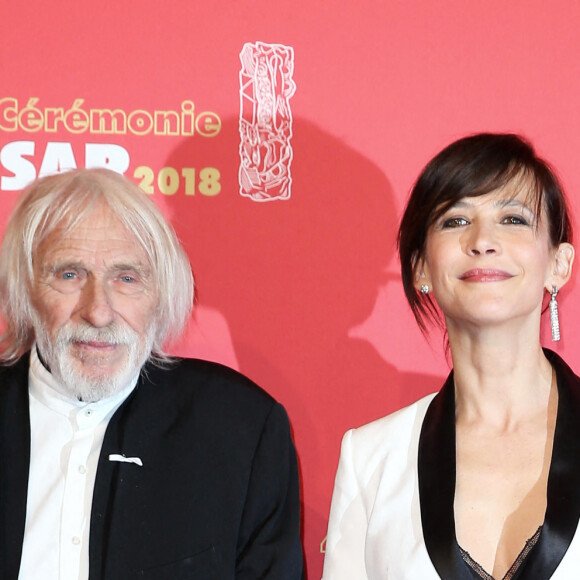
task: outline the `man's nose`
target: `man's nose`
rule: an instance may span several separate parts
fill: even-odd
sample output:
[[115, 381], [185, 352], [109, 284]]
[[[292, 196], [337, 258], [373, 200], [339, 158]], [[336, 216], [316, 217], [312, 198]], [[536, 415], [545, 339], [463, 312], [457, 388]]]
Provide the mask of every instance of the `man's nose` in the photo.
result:
[[114, 310], [112, 306], [111, 297], [108, 289], [103, 281], [88, 279], [81, 291], [80, 306], [80, 314], [83, 319], [96, 328], [108, 326], [114, 319]]

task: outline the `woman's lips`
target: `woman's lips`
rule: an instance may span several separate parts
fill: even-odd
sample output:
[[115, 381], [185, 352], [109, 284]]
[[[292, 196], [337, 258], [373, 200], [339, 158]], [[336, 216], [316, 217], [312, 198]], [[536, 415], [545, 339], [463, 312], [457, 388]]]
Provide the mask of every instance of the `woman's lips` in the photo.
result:
[[512, 278], [513, 275], [505, 271], [494, 269], [484, 269], [478, 268], [476, 269], [471, 269], [462, 274], [459, 278], [464, 281], [471, 282], [490, 282], [503, 281]]

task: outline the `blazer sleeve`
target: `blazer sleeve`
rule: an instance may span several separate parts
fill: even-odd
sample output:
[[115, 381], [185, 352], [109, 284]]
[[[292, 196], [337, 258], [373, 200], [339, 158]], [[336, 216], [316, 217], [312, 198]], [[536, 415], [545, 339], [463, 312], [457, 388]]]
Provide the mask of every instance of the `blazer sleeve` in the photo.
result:
[[267, 417], [255, 451], [239, 537], [236, 570], [236, 580], [301, 580], [304, 576], [303, 557], [300, 536], [300, 503], [297, 459], [286, 412], [281, 405], [275, 403]]
[[352, 438], [354, 430], [350, 430], [343, 436], [340, 458], [336, 476], [330, 512], [323, 575], [323, 580], [367, 580], [367, 575], [365, 563], [365, 543], [368, 521], [361, 491], [354, 466]]

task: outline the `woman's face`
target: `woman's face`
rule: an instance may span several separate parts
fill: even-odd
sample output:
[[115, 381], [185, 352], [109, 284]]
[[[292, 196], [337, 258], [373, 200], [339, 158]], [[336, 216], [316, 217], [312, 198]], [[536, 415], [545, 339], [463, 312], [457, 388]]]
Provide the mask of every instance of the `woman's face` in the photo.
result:
[[492, 193], [478, 197], [466, 197], [461, 199], [435, 222], [428, 231], [424, 258], [418, 263], [416, 271], [416, 288], [428, 284], [449, 325], [463, 322], [483, 326], [531, 316], [540, 316], [544, 292], [554, 285], [559, 287], [568, 279], [574, 250], [568, 243], [555, 248], [551, 244], [545, 215], [536, 216], [534, 200], [527, 193], [527, 188], [519, 181]]

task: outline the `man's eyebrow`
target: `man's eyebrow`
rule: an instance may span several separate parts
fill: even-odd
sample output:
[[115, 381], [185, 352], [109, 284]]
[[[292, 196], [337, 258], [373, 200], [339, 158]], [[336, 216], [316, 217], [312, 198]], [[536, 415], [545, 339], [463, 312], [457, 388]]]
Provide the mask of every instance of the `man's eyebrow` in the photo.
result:
[[107, 268], [108, 272], [114, 275], [126, 273], [134, 274], [145, 283], [149, 283], [153, 277], [153, 270], [149, 264], [140, 262], [134, 262], [130, 263], [126, 262], [119, 262], [113, 264]]
[[146, 274], [151, 272], [149, 265], [141, 262], [117, 262], [119, 263], [114, 263], [106, 269], [117, 272], [122, 271], [133, 271], [142, 274]]
[[54, 273], [60, 271], [68, 269], [83, 269], [86, 267], [85, 264], [80, 261], [60, 260], [56, 259], [45, 263], [41, 265], [42, 271], [50, 273]]
[[[53, 274], [65, 270], [89, 270], [92, 268], [85, 263], [86, 262], [69, 260], [61, 260], [57, 259], [45, 263], [41, 265], [42, 272]], [[140, 262], [118, 262], [110, 265], [106, 270], [112, 272], [131, 271], [144, 276], [151, 274], [151, 269], [148, 264]]]

